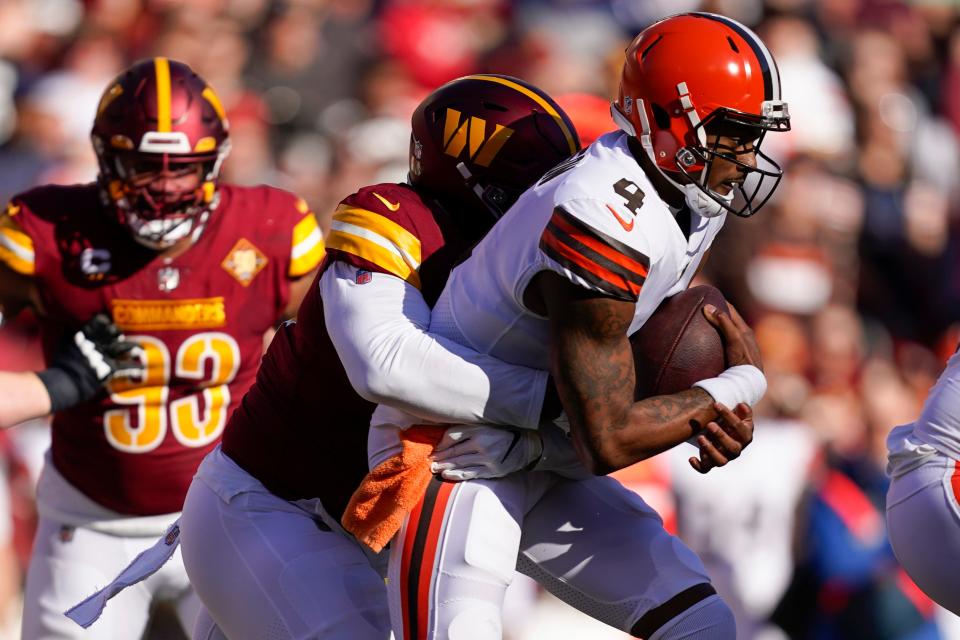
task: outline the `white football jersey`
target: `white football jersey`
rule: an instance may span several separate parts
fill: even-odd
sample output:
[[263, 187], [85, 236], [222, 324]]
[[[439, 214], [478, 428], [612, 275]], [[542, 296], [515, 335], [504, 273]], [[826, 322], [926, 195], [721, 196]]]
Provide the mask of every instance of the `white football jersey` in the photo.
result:
[[548, 319], [530, 312], [523, 303], [524, 292], [532, 277], [542, 270], [551, 270], [580, 286], [637, 303], [629, 334], [637, 330], [666, 297], [685, 290], [724, 222], [725, 215], [709, 219], [690, 212], [690, 233], [687, 239], [667, 204], [661, 199], [627, 146], [628, 136], [620, 131], [606, 134], [576, 156], [546, 174], [535, 187], [528, 190], [452, 273], [434, 309], [431, 331], [464, 341], [472, 348], [509, 362], [541, 369], [548, 369]]
[[[533, 275], [548, 269], [583, 287], [636, 303], [636, 309], [628, 335], [637, 330], [666, 297], [685, 290], [724, 222], [725, 214], [709, 219], [690, 212], [689, 238], [685, 236], [668, 205], [661, 199], [629, 149], [625, 132], [607, 133], [577, 155], [547, 173], [535, 186], [527, 190], [472, 251], [470, 256], [453, 270], [432, 312], [430, 331], [512, 364], [548, 371], [548, 319], [525, 308], [524, 292]], [[427, 422], [382, 404], [372, 416], [368, 458], [372, 468], [399, 450], [396, 429]]]
[[887, 443], [890, 454], [889, 472], [896, 475], [911, 469], [922, 459], [931, 453], [929, 447], [955, 460], [960, 460], [960, 351], [949, 359], [944, 370], [930, 391], [919, 417], [915, 423], [894, 428], [888, 436]]

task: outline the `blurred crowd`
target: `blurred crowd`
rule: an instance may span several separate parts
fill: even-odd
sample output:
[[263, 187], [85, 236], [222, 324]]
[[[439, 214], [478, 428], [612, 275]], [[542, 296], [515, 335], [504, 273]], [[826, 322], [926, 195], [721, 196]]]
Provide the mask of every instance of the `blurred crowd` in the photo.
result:
[[[736, 610], [741, 637], [843, 639], [958, 638], [960, 621], [936, 608], [900, 570], [885, 537], [883, 513], [886, 488], [884, 439], [893, 426], [912, 421], [960, 333], [960, 7], [948, 0], [0, 0], [0, 201], [36, 184], [87, 182], [97, 173], [88, 135], [100, 93], [117, 72], [135, 59], [161, 54], [187, 62], [216, 88], [231, 122], [232, 152], [222, 171], [227, 182], [280, 185], [308, 199], [325, 229], [338, 200], [364, 184], [405, 179], [411, 110], [434, 86], [463, 74], [492, 71], [521, 77], [550, 92], [571, 115], [586, 143], [614, 127], [607, 106], [617, 90], [624, 46], [640, 29], [659, 17], [689, 9], [720, 12], [753, 27], [775, 53], [792, 119], [793, 131], [765, 139], [763, 149], [785, 167], [785, 178], [770, 204], [751, 220], [729, 220], [701, 279], [718, 286], [754, 327], [762, 347], [770, 391], [757, 411], [756, 441], [740, 461], [701, 477], [685, 464], [692, 449], [673, 452], [621, 473], [704, 559], [719, 589]], [[0, 433], [0, 451], [7, 488], [0, 492], [0, 638], [16, 637], [22, 566], [31, 541], [31, 482], [46, 440], [45, 423]], [[507, 632], [510, 639], [626, 637], [580, 618], [521, 579], [509, 604]], [[9, 318], [0, 334], [0, 369], [40, 368], [33, 326], [28, 317]]]

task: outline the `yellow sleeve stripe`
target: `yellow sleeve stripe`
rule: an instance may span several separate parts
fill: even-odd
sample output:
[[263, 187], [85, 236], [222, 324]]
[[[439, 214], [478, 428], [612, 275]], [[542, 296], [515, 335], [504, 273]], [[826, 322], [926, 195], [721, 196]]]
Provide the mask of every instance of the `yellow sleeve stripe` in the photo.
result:
[[315, 234], [319, 234], [319, 226], [315, 217], [311, 214], [303, 217], [293, 228], [292, 245], [296, 252], [296, 247]]
[[[396, 249], [390, 249], [361, 235], [355, 235], [353, 231], [364, 231], [354, 227], [353, 229], [339, 228], [333, 228], [327, 240], [327, 247], [357, 256], [375, 264], [390, 273], [408, 282], [419, 289], [420, 285], [419, 274], [400, 255]], [[334, 221], [332, 226], [337, 227], [338, 223]]]
[[311, 212], [307, 214], [293, 229], [291, 261], [288, 273], [289, 277], [299, 277], [313, 270], [318, 265], [325, 255], [325, 249], [322, 234], [316, 219]]
[[414, 270], [418, 269], [422, 260], [420, 241], [414, 234], [395, 222], [379, 214], [362, 208], [340, 205], [334, 214], [332, 228], [336, 228], [337, 224], [354, 227], [365, 232], [363, 237], [368, 237], [389, 250], [397, 252]]
[[327, 240], [328, 248], [335, 249], [357, 256], [376, 265], [419, 288], [420, 284], [418, 270], [421, 259], [421, 248], [419, 239], [401, 226], [379, 214], [360, 208], [341, 205], [335, 213], [331, 225], [331, 233]]
[[291, 260], [288, 276], [294, 278], [301, 277], [316, 268], [323, 259], [326, 252], [322, 239], [309, 252]]
[[35, 255], [32, 241], [28, 235], [14, 225], [8, 218], [0, 223], [0, 260], [16, 272], [26, 275], [33, 275], [35, 271]]

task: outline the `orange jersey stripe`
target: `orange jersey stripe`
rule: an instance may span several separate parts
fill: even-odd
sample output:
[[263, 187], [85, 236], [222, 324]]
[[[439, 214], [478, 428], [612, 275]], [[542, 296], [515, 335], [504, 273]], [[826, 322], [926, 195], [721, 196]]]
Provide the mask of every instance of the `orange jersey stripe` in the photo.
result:
[[542, 242], [564, 257], [613, 287], [627, 293], [636, 300], [642, 287], [614, 273], [590, 260], [561, 241], [551, 233], [547, 232], [541, 238]]
[[417, 612], [419, 633], [425, 638], [429, 628], [430, 602], [430, 588], [436, 566], [436, 554], [444, 524], [447, 505], [455, 484], [451, 482], [441, 482], [435, 501], [428, 527], [422, 558], [421, 570], [417, 592], [418, 592]]
[[645, 278], [649, 272], [649, 268], [641, 263], [634, 260], [572, 226], [564, 217], [554, 213], [551, 219], [551, 223], [557, 226], [569, 235], [611, 261]]

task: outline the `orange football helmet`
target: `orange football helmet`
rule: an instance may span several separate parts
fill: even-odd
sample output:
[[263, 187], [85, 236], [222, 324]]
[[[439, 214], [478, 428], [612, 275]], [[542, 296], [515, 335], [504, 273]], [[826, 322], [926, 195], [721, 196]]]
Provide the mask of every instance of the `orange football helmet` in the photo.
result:
[[[711, 13], [688, 13], [665, 18], [642, 31], [627, 48], [618, 98], [612, 103], [611, 114], [621, 129], [638, 138], [652, 162], [663, 175], [685, 193], [688, 204], [702, 215], [717, 215], [725, 210], [745, 217], [753, 214], [763, 206], [783, 176], [778, 164], [758, 150], [766, 132], [790, 130], [788, 105], [782, 100], [779, 73], [771, 53], [755, 33], [735, 20]], [[711, 162], [718, 156], [737, 164], [748, 177], [726, 198], [707, 188]], [[752, 142], [762, 166], [751, 166], [736, 159], [732, 154], [708, 143], [708, 133]], [[735, 204], [734, 193], [741, 197]]]

